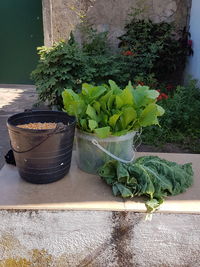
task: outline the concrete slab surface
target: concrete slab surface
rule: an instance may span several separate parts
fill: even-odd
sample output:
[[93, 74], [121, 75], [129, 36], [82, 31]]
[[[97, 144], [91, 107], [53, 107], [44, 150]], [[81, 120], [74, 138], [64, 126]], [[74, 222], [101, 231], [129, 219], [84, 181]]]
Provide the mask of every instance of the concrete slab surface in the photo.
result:
[[[69, 174], [59, 181], [51, 184], [41, 185], [36, 185], [28, 183], [20, 178], [16, 167], [5, 165], [0, 172], [0, 209], [51, 209], [84, 210], [110, 210], [114, 211], [123, 210], [139, 212], [145, 212], [146, 208], [144, 204], [144, 199], [140, 198], [134, 198], [131, 200], [125, 200], [112, 196], [111, 188], [102, 181], [100, 177], [82, 172], [77, 166], [75, 157], [76, 152], [74, 152], [71, 168]], [[184, 193], [173, 197], [169, 197], [160, 208], [160, 212], [175, 213], [189, 213], [200, 214], [200, 171], [199, 167], [200, 159], [200, 155], [194, 154], [142, 153], [138, 152], [137, 157], [145, 155], [156, 155], [169, 160], [184, 164], [192, 161], [195, 174], [194, 185]]]
[[14, 113], [23, 112], [25, 108], [26, 109], [31, 108], [33, 104], [37, 101], [37, 96], [35, 88], [35, 86], [31, 85], [8, 85], [0, 84], [0, 114], [5, 113]]

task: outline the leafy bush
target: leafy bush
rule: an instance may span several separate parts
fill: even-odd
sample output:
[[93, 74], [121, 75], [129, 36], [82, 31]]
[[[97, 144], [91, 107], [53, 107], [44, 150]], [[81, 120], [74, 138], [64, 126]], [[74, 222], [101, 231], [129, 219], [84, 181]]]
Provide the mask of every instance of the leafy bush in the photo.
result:
[[195, 80], [191, 80], [187, 86], [178, 86], [174, 93], [173, 97], [159, 101], [165, 110], [165, 114], [160, 120], [160, 127], [150, 127], [144, 130], [142, 139], [144, 143], [148, 144], [161, 145], [165, 143], [171, 142], [180, 143], [186, 147], [190, 147], [196, 152], [200, 152], [200, 125], [199, 121], [200, 115], [200, 91]]
[[92, 37], [83, 43], [82, 47], [72, 40], [67, 43], [63, 41], [55, 44], [51, 47], [47, 47], [43, 46], [38, 48], [40, 59], [37, 68], [32, 72], [31, 76], [34, 81], [41, 101], [48, 101], [49, 106], [56, 105], [60, 110], [63, 107], [61, 95], [64, 88], [70, 88], [76, 92], [79, 91], [83, 82], [92, 83], [96, 85], [106, 83], [109, 79], [114, 80], [121, 86], [125, 86], [128, 80], [133, 81], [135, 76], [140, 75], [146, 76], [148, 71], [148, 65], [143, 63], [143, 58], [139, 57], [135, 58], [134, 60], [129, 57], [122, 55], [118, 53], [112, 54], [105, 45], [106, 34], [100, 33], [93, 33]]
[[96, 32], [98, 31], [91, 26], [93, 25], [88, 25], [87, 23], [81, 26], [80, 27], [80, 31], [84, 34], [82, 46], [84, 52], [85, 52], [89, 55], [95, 55], [93, 56], [105, 54], [109, 53], [110, 49], [107, 37], [108, 37], [108, 32]]
[[[50, 47], [38, 47], [38, 54], [40, 55], [40, 59], [36, 69], [32, 72], [31, 77], [34, 80], [40, 101], [48, 101], [49, 106], [55, 105], [60, 109], [63, 107], [61, 94], [64, 88], [71, 88], [76, 92], [80, 90], [82, 82], [91, 82], [95, 84], [98, 84], [106, 82], [110, 79], [114, 79], [116, 77], [120, 77], [120, 73], [121, 69], [116, 60], [116, 56], [109, 53], [107, 49], [103, 49], [102, 43], [105, 43], [103, 39], [107, 36], [100, 33], [95, 35], [96, 37], [90, 40], [90, 43], [84, 43], [82, 47], [81, 47], [72, 39], [67, 43], [63, 41], [57, 43]], [[96, 47], [96, 42], [100, 40], [101, 38], [101, 44]]]
[[45, 47], [39, 47], [38, 49], [40, 57], [39, 63], [36, 69], [32, 73], [31, 77], [35, 82], [37, 90], [39, 94], [39, 98], [42, 102], [48, 100], [50, 105], [57, 105], [62, 106], [61, 95], [62, 92], [65, 87], [72, 88], [77, 91], [80, 88], [81, 80], [82, 79], [90, 80], [92, 76], [92, 69], [86, 68], [87, 64], [87, 57], [79, 48], [75, 43], [70, 43], [61, 42], [54, 44], [51, 48]]
[[126, 33], [119, 38], [120, 42], [118, 47], [121, 47], [123, 51], [129, 52], [133, 57], [137, 57], [142, 58], [143, 64], [147, 66], [148, 70], [148, 73], [155, 73], [157, 79], [164, 79], [166, 76], [171, 74], [175, 71], [179, 70], [180, 68], [184, 69], [187, 54], [189, 49], [188, 44], [188, 34], [185, 29], [180, 33], [181, 37], [177, 40], [174, 33], [175, 31], [174, 25], [166, 22], [155, 23], [150, 20], [138, 19], [137, 17], [133, 16], [131, 20], [125, 26]]
[[[84, 29], [84, 39], [82, 45], [77, 44], [71, 34], [71, 39], [67, 43], [63, 41], [55, 44], [51, 47], [42, 47], [38, 48], [40, 59], [38, 65], [31, 76], [34, 81], [41, 101], [47, 101], [50, 106], [56, 105], [59, 109], [63, 109], [62, 99], [61, 95], [64, 88], [70, 88], [76, 92], [80, 90], [82, 83], [92, 83], [96, 85], [105, 83], [109, 80], [115, 80], [120, 87], [124, 87], [129, 80], [133, 83], [139, 79], [152, 88], [155, 88], [156, 78], [160, 78], [164, 72], [164, 75], [176, 69], [178, 65], [184, 64], [185, 56], [185, 49], [180, 48], [180, 40], [174, 40], [172, 34], [173, 28], [171, 24], [167, 23], [162, 23], [156, 24], [150, 21], [133, 19], [125, 28], [127, 32], [120, 37], [122, 49], [113, 53], [108, 41], [106, 32], [99, 33], [91, 27]], [[151, 74], [155, 71], [155, 75]]]

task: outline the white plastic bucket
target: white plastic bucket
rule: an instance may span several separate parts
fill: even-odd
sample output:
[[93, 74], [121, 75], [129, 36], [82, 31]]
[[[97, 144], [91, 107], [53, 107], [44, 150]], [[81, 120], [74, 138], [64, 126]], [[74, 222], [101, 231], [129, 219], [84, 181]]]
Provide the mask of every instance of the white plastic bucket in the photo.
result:
[[89, 173], [96, 174], [99, 168], [105, 163], [110, 160], [116, 159], [122, 162], [126, 163], [133, 162], [135, 154], [133, 146], [133, 140], [136, 133], [137, 132], [133, 131], [121, 136], [113, 136], [108, 138], [100, 139], [96, 135], [84, 132], [77, 129], [76, 135], [77, 153], [78, 167], [82, 170]]

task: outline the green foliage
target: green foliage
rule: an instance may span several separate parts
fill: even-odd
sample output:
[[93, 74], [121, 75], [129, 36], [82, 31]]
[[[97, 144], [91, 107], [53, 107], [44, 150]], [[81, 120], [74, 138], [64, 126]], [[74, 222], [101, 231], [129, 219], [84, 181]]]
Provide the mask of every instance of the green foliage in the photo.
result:
[[89, 83], [100, 84], [105, 83], [110, 79], [114, 80], [121, 86], [126, 86], [128, 79], [133, 81], [133, 77], [142, 73], [147, 73], [148, 67], [140, 56], [133, 61], [130, 57], [126, 57], [118, 53], [114, 54], [111, 53], [108, 48], [107, 37], [107, 33], [98, 33], [91, 29], [88, 34], [88, 38], [83, 42], [82, 47], [75, 42], [72, 35], [68, 43], [62, 41], [53, 45], [53, 47], [38, 47], [40, 58], [37, 68], [33, 71], [31, 76], [34, 81], [41, 101], [47, 101], [50, 106], [55, 105], [60, 109], [62, 109], [62, 100], [61, 95], [64, 88], [70, 88], [76, 92], [80, 91], [81, 84], [86, 82]]
[[85, 52], [89, 55], [95, 55], [93, 56], [105, 54], [109, 53], [110, 48], [107, 40], [108, 32], [96, 32], [98, 31], [91, 26], [93, 25], [90, 25], [86, 24], [87, 25], [83, 25], [81, 28], [82, 33], [84, 33], [83, 50]]
[[134, 163], [128, 164], [121, 163], [118, 161], [110, 161], [100, 168], [99, 174], [106, 183], [112, 186], [112, 191], [115, 196], [120, 196], [124, 198], [132, 197], [137, 196], [146, 196], [150, 199], [145, 203], [147, 208], [147, 212], [152, 212], [156, 210], [163, 201], [165, 197], [179, 194], [185, 191], [188, 187], [192, 185], [193, 181], [193, 172], [191, 164], [180, 165], [176, 163], [165, 160], [155, 156], [147, 156], [136, 159]]
[[127, 23], [125, 27], [126, 33], [120, 37], [119, 36], [120, 42], [119, 47], [121, 47], [123, 51], [131, 51], [133, 61], [135, 61], [135, 58], [142, 58], [143, 64], [147, 67], [148, 73], [154, 73], [158, 79], [164, 79], [175, 71], [179, 70], [181, 65], [182, 70], [184, 69], [186, 58], [188, 52], [187, 35], [185, 29], [180, 33], [181, 37], [177, 39], [174, 34], [175, 30], [174, 25], [166, 22], [155, 23], [150, 20], [138, 19], [136, 15], [139, 15], [134, 13], [131, 18], [131, 20]]
[[173, 96], [165, 100], [160, 101], [165, 110], [165, 115], [161, 118], [160, 123], [161, 127], [150, 127], [144, 130], [142, 138], [143, 142], [147, 144], [162, 145], [162, 144], [171, 142], [175, 143], [179, 143], [188, 147], [192, 148], [195, 152], [200, 152], [200, 125], [199, 121], [200, 115], [200, 91], [197, 85], [195, 80], [191, 80], [187, 86], [178, 86]]
[[77, 94], [70, 89], [65, 90], [62, 94], [63, 97], [64, 109], [68, 114], [76, 116], [78, 128], [84, 131], [96, 134], [99, 138], [104, 138], [113, 135], [119, 136], [125, 134], [130, 131], [137, 130], [142, 127], [159, 124], [158, 120], [158, 116], [161, 116], [165, 113], [162, 107], [156, 104], [156, 100], [159, 94], [156, 90], [151, 90], [146, 86], [138, 86], [134, 89], [130, 81], [123, 91], [121, 90], [113, 80], [109, 80], [109, 85], [105, 85], [95, 86], [91, 84], [84, 83], [82, 86], [82, 92]]
[[[125, 27], [127, 33], [120, 37], [121, 42], [120, 45], [122, 49], [114, 52], [110, 48], [107, 36], [107, 32], [98, 33], [91, 25], [87, 25], [82, 24], [83, 37], [83, 41], [81, 45], [75, 42], [73, 35], [71, 35], [71, 39], [67, 42], [62, 41], [53, 45], [53, 47], [39, 47], [38, 52], [40, 56], [39, 62], [36, 68], [32, 73], [31, 77], [34, 81], [41, 101], [47, 101], [50, 106], [56, 105], [59, 109], [63, 108], [61, 95], [64, 88], [69, 88], [76, 92], [80, 91], [82, 83], [92, 83], [96, 85], [105, 83], [109, 80], [115, 80], [120, 87], [125, 87], [128, 81], [133, 82], [139, 78], [146, 84], [153, 88], [157, 78], [161, 78], [164, 73], [165, 76], [172, 71], [176, 70], [178, 64], [183, 66], [185, 58], [185, 43], [179, 40], [175, 40], [172, 34], [173, 26], [168, 23], [164, 23], [156, 24], [150, 21], [140, 20], [134, 18]], [[182, 48], [178, 47], [182, 43]]]
[[32, 73], [32, 78], [35, 82], [37, 90], [38, 91], [40, 100], [43, 101], [48, 100], [50, 105], [57, 105], [62, 107], [61, 94], [65, 87], [69, 88], [73, 88], [73, 90], [78, 91], [82, 82], [81, 79], [90, 80], [92, 79], [92, 68], [88, 68], [87, 65], [88, 61], [86, 55], [81, 51], [76, 43], [66, 43], [62, 41], [53, 45], [53, 47], [39, 47], [38, 49], [40, 57], [39, 63], [37, 67]]
[[[49, 106], [55, 105], [60, 109], [62, 109], [62, 99], [61, 95], [64, 88], [70, 88], [76, 92], [80, 90], [82, 82], [92, 82], [96, 84], [107, 82], [108, 79], [111, 79], [120, 74], [120, 70], [117, 66], [117, 63], [113, 55], [107, 54], [106, 50], [101, 55], [102, 49], [102, 44], [96, 47], [97, 40], [106, 38], [101, 35], [96, 34], [96, 39], [91, 39], [91, 43], [85, 44], [81, 48], [72, 37], [68, 43], [62, 41], [55, 44], [51, 47], [38, 47], [40, 58], [37, 68], [32, 72], [31, 77], [34, 80], [40, 101], [48, 101]], [[95, 47], [94, 51], [91, 47]]]

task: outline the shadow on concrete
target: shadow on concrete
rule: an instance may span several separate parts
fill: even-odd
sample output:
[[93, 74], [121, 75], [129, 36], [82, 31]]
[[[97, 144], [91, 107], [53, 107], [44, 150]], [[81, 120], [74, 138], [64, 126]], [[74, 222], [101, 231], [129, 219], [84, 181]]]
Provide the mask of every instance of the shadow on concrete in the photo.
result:
[[0, 84], [0, 116], [1, 114], [10, 113], [14, 113], [23, 112], [25, 108], [26, 109], [30, 109], [31, 108], [33, 104], [37, 102], [37, 96], [35, 86], [29, 85], [6, 85]]
[[0, 169], [2, 168], [5, 162], [4, 156], [8, 151], [10, 148], [10, 146], [7, 128], [6, 124], [8, 117], [12, 114], [7, 114], [5, 115], [0, 115]]
[[35, 86], [29, 85], [18, 85], [0, 84], [0, 169], [1, 169], [5, 162], [4, 156], [8, 151], [10, 148], [10, 143], [7, 128], [6, 122], [9, 117], [10, 116], [16, 113], [22, 112], [26, 109], [31, 109], [33, 105], [33, 104], [37, 102], [37, 96], [35, 88]]

